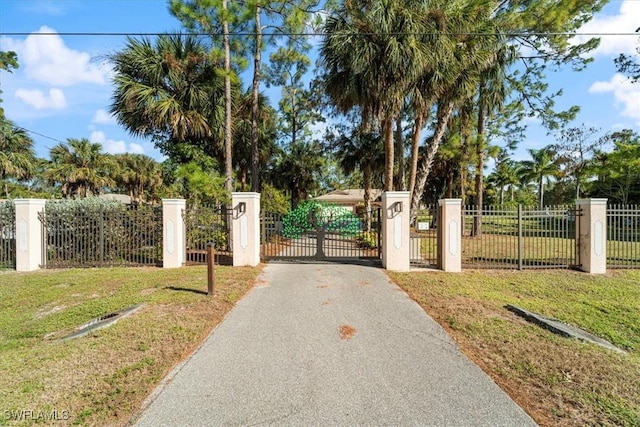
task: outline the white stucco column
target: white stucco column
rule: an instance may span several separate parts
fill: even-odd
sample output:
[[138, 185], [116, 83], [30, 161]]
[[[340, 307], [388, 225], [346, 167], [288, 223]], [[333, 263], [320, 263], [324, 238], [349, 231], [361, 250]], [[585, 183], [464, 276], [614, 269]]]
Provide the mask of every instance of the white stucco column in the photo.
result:
[[232, 222], [233, 266], [257, 266], [260, 262], [260, 194], [249, 192], [234, 192], [232, 195]]
[[580, 199], [575, 201], [579, 210], [577, 220], [577, 237], [579, 240], [578, 250], [581, 270], [593, 274], [602, 274], [606, 273], [606, 261], [607, 257], [606, 253], [607, 237], [607, 199]]
[[186, 201], [183, 199], [162, 199], [163, 213], [163, 268], [178, 268], [183, 266], [186, 260], [186, 230], [182, 212], [186, 209]]
[[44, 265], [43, 253], [44, 247], [44, 238], [42, 225], [38, 217], [38, 213], [44, 212], [46, 200], [42, 199], [15, 199], [16, 235], [16, 271], [31, 271], [39, 269]]
[[441, 270], [448, 272], [461, 272], [462, 248], [462, 240], [461, 236], [462, 228], [462, 199], [442, 199], [438, 201], [439, 207], [438, 240], [438, 265]]
[[406, 191], [388, 191], [383, 193], [382, 198], [382, 262], [385, 269], [392, 271], [410, 271], [410, 193]]

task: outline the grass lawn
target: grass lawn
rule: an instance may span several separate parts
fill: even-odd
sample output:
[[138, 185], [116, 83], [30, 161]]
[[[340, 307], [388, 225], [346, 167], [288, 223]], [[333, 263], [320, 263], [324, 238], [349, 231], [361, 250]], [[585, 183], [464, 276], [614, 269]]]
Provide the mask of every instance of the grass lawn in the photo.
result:
[[[153, 268], [88, 269], [45, 271], [30, 273], [0, 272], [0, 399], [0, 425], [31, 425], [38, 416], [58, 418], [56, 425], [121, 425], [126, 422], [148, 394], [165, 374], [191, 352], [222, 319], [238, 299], [252, 287], [259, 272], [258, 268], [216, 267], [216, 295], [207, 297], [206, 265], [170, 270]], [[81, 338], [60, 342], [59, 338], [97, 317], [138, 303], [145, 303], [141, 310], [111, 326]], [[31, 420], [15, 423], [16, 413]]]
[[[594, 276], [572, 271], [466, 271], [458, 274], [435, 272], [388, 273], [392, 280], [401, 287], [450, 333], [465, 353], [496, 381], [503, 389], [542, 426], [573, 426], [596, 425], [640, 426], [640, 271], [615, 271], [603, 276]], [[593, 345], [559, 337], [525, 321], [503, 308], [507, 304], [513, 304], [575, 325], [604, 338], [629, 352], [626, 356]]]

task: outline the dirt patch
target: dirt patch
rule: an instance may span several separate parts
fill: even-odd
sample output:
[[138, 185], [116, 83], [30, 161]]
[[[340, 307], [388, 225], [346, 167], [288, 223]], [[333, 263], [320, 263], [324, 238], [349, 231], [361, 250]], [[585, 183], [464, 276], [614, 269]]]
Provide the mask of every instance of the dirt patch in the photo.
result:
[[53, 307], [48, 309], [44, 309], [38, 310], [34, 316], [35, 320], [40, 319], [46, 316], [57, 313], [67, 308], [67, 306], [65, 305], [57, 305]]
[[324, 289], [330, 287], [327, 285], [317, 285], [317, 288], [320, 289]]
[[344, 324], [346, 325], [341, 325], [339, 328], [339, 334], [341, 339], [344, 340], [349, 340], [355, 335], [356, 331], [356, 329], [349, 325]]

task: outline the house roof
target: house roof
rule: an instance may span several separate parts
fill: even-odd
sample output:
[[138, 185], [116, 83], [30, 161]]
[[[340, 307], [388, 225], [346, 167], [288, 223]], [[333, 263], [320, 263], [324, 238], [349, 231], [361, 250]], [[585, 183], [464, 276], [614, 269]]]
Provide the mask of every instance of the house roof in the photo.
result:
[[[338, 189], [314, 198], [315, 200], [333, 203], [349, 203], [353, 204], [362, 203], [364, 200], [364, 189]], [[382, 190], [378, 189], [371, 189], [371, 200], [375, 200], [382, 194]]]
[[124, 204], [130, 204], [131, 200], [130, 196], [125, 194], [108, 193], [106, 194], [101, 194], [97, 196], [100, 198], [106, 200], [111, 200], [118, 201]]

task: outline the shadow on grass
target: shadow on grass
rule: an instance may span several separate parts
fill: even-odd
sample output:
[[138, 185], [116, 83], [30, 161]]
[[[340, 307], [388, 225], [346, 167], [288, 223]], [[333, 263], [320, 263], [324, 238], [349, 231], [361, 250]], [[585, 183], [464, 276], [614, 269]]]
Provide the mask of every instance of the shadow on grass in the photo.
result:
[[195, 293], [195, 294], [208, 295], [208, 291], [193, 289], [189, 288], [177, 287], [173, 286], [169, 286], [164, 288], [165, 289], [176, 291], [181, 291]]

